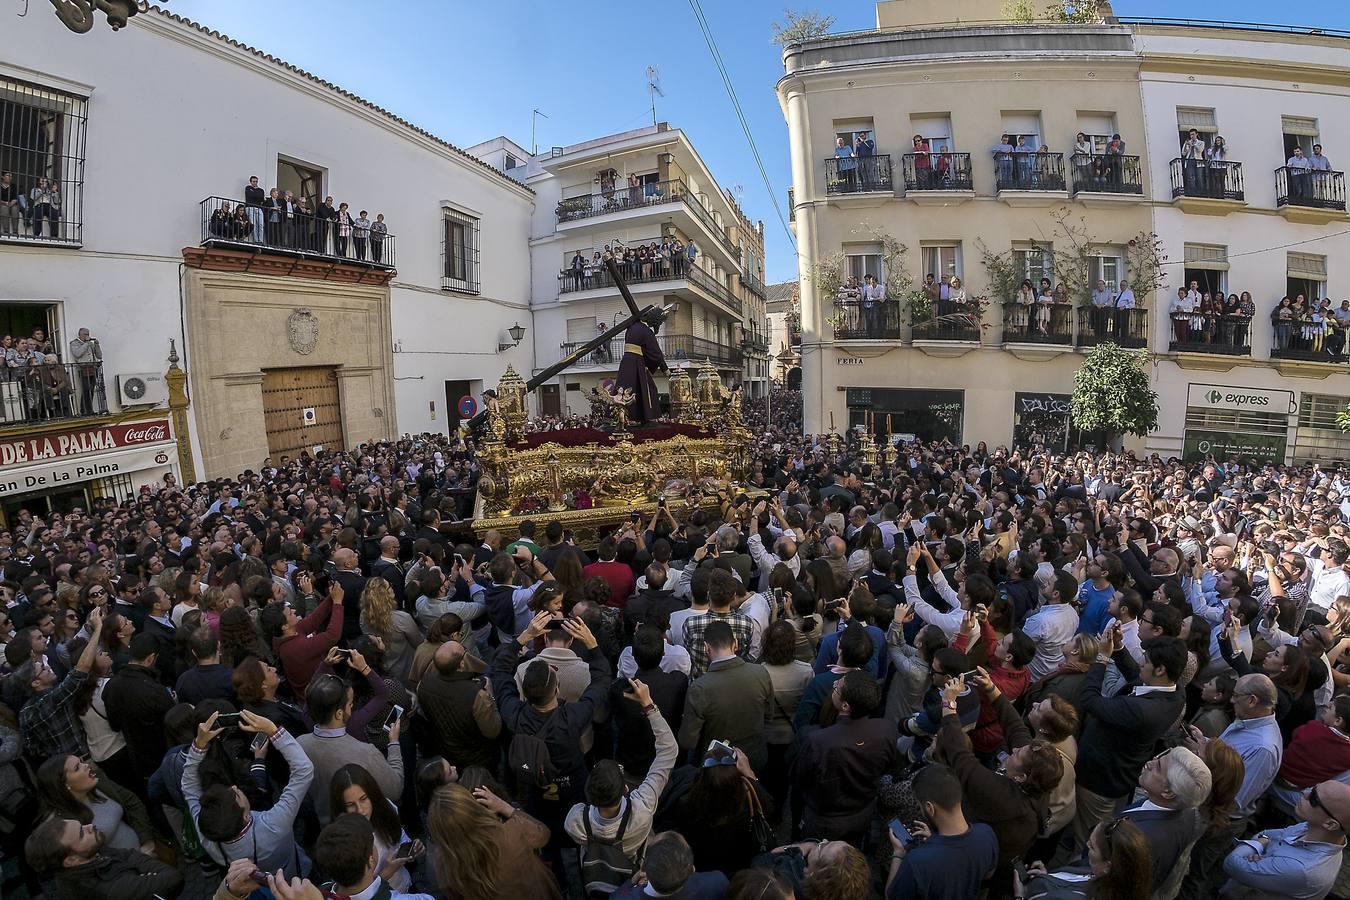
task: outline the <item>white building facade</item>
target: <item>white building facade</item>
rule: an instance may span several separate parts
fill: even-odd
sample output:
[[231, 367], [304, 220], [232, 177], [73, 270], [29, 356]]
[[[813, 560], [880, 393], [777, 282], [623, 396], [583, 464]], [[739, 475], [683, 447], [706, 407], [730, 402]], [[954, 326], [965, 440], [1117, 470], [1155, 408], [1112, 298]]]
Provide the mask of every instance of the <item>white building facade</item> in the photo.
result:
[[[75, 439], [88, 496], [123, 496], [173, 469], [202, 479], [259, 467], [265, 458], [316, 446], [351, 448], [363, 441], [455, 427], [457, 399], [477, 392], [508, 363], [527, 371], [534, 356], [531, 332], [515, 347], [507, 330], [530, 322], [529, 241], [534, 192], [466, 153], [339, 88], [176, 16], [151, 9], [117, 33], [103, 27], [75, 36], [49, 14], [14, 19], [0, 61], [0, 165], [25, 199], [17, 214], [0, 219], [0, 331], [18, 338], [42, 327], [65, 366], [71, 389], [34, 402], [11, 377], [0, 400], [0, 439], [167, 422], [163, 383], [171, 339], [190, 381], [187, 420], [145, 460], [140, 449], [116, 482], [100, 481], [99, 454], [129, 452], [117, 439]], [[265, 209], [241, 210], [249, 229], [211, 222], [214, 210], [244, 205], [247, 180], [256, 174], [262, 189], [290, 190], [316, 210], [326, 197], [349, 204], [351, 219], [384, 217], [387, 235], [301, 214], [272, 228]], [[102, 397], [90, 398], [69, 344], [84, 327], [99, 341]], [[17, 491], [0, 488], [7, 507], [26, 501], [23, 478]], [[190, 453], [159, 460], [159, 450], [181, 440]], [[39, 177], [60, 183], [60, 200], [39, 192]], [[0, 459], [0, 483], [15, 463]]]

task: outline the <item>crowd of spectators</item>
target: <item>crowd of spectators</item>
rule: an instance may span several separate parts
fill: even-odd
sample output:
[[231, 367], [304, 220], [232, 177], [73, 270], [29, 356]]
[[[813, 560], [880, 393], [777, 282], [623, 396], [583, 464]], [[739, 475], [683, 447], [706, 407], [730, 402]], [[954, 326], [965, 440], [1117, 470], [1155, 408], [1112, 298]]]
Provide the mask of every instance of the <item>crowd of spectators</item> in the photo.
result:
[[[31, 186], [26, 188], [12, 172], [0, 172], [0, 235], [15, 235], [30, 234], [34, 238], [62, 239], [62, 215], [63, 197], [59, 180], [42, 177], [35, 177]], [[47, 231], [44, 236], [44, 222]]]
[[106, 411], [101, 343], [83, 327], [70, 343], [64, 361], [60, 346], [48, 337], [45, 328], [38, 326], [28, 336], [0, 335], [0, 422], [65, 418], [76, 415], [88, 415]]
[[210, 235], [220, 239], [315, 253], [381, 264], [385, 259], [385, 244], [390, 235], [382, 212], [372, 221], [364, 209], [354, 216], [345, 201], [334, 206], [334, 197], [328, 196], [312, 208], [307, 196], [296, 197], [292, 191], [273, 188], [265, 194], [256, 176], [252, 176], [244, 190], [244, 203], [220, 200], [205, 224]]
[[617, 241], [605, 244], [603, 250], [597, 250], [588, 258], [583, 250], [575, 251], [567, 266], [559, 275], [569, 290], [586, 290], [594, 286], [605, 286], [610, 284], [604, 260], [611, 252], [626, 283], [682, 277], [689, 267], [695, 263], [699, 250], [692, 239], [686, 243], [677, 237], [664, 238], [660, 240], [628, 246]]
[[751, 405], [753, 471], [743, 489], [702, 499], [675, 497], [583, 545], [557, 520], [473, 533], [451, 491], [474, 465], [472, 441], [428, 436], [293, 459], [185, 489], [172, 482], [66, 514], [18, 514], [0, 534], [0, 820], [5, 898], [164, 897], [501, 897], [976, 898], [1328, 897], [1339, 874], [1350, 812], [1350, 471], [1087, 452], [1056, 456], [1004, 447], [903, 444], [894, 472], [862, 462], [855, 443], [801, 435], [792, 399], [779, 392]]

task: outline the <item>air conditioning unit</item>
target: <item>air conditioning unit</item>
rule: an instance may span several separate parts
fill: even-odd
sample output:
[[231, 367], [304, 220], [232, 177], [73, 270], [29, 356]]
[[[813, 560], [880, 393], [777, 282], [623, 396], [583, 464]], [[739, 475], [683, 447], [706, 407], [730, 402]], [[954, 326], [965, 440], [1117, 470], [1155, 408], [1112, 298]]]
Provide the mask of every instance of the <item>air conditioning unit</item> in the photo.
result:
[[121, 406], [158, 405], [167, 402], [167, 386], [161, 372], [119, 374], [117, 378], [118, 397]]

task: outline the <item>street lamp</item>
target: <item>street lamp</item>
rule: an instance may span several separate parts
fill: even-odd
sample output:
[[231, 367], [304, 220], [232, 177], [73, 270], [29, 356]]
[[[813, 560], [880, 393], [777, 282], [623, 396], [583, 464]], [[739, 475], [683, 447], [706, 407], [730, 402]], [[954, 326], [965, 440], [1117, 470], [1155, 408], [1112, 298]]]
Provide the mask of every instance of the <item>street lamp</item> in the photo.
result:
[[505, 351], [514, 348], [520, 344], [525, 333], [525, 328], [521, 326], [517, 322], [507, 330], [509, 336], [513, 342], [509, 344], [498, 343], [498, 348], [499, 352]]

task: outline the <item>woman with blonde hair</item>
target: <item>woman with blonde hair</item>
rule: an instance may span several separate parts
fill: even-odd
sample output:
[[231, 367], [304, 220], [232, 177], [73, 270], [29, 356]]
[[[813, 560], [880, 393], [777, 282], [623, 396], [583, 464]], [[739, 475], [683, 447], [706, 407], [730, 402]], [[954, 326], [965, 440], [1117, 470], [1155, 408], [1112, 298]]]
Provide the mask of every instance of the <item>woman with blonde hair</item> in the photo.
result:
[[382, 578], [376, 577], [368, 580], [360, 598], [360, 624], [363, 632], [382, 639], [385, 651], [386, 670], [389, 675], [406, 683], [409, 677], [416, 648], [423, 642], [423, 635], [411, 615], [396, 608], [396, 601], [391, 586]]
[[446, 895], [467, 900], [495, 900], [499, 898], [562, 898], [556, 880], [536, 853], [549, 842], [549, 829], [539, 821], [512, 806], [484, 786], [471, 790], [459, 784], [447, 784], [437, 789], [432, 796], [427, 815], [427, 829], [438, 885]]

